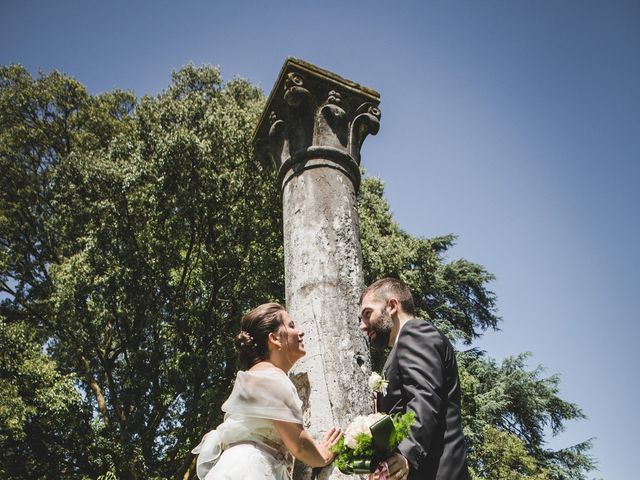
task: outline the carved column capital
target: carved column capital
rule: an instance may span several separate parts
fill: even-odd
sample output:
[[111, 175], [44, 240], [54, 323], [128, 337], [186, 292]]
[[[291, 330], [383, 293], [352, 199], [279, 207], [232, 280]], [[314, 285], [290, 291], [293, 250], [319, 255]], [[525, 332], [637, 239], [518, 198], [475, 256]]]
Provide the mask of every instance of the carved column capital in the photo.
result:
[[258, 155], [271, 161], [279, 171], [280, 184], [283, 188], [293, 175], [310, 168], [326, 167], [340, 169], [351, 179], [357, 192], [360, 181], [360, 150], [366, 136], [378, 132], [381, 113], [378, 107], [380, 99], [379, 94], [373, 90], [359, 85], [301, 60], [288, 57], [282, 69], [265, 107], [254, 136], [254, 146]]

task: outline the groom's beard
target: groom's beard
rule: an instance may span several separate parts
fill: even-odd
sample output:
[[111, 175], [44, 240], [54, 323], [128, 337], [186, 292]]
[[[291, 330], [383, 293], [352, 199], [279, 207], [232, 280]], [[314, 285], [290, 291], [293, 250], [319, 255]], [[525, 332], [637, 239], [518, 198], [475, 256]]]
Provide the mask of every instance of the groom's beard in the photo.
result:
[[393, 321], [391, 315], [387, 312], [386, 308], [383, 308], [377, 321], [373, 329], [375, 333], [374, 344], [376, 348], [381, 350], [387, 347], [392, 329], [393, 329]]

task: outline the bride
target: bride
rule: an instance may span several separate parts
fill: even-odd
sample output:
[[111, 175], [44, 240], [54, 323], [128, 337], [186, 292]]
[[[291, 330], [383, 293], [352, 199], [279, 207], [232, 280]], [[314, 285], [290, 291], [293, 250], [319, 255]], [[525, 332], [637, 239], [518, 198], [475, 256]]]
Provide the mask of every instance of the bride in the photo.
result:
[[260, 480], [265, 479], [288, 480], [292, 456], [312, 467], [321, 467], [329, 464], [335, 458], [329, 449], [338, 442], [342, 432], [336, 428], [331, 428], [317, 445], [302, 427], [302, 403], [287, 373], [294, 363], [305, 355], [303, 339], [304, 333], [295, 327], [293, 319], [280, 304], [273, 303], [261, 305], [247, 313], [241, 320], [241, 331], [234, 340], [239, 351], [240, 367], [231, 395], [221, 407], [225, 414], [224, 421], [218, 428], [207, 433], [192, 453], [198, 454], [197, 465], [197, 474], [200, 480]]

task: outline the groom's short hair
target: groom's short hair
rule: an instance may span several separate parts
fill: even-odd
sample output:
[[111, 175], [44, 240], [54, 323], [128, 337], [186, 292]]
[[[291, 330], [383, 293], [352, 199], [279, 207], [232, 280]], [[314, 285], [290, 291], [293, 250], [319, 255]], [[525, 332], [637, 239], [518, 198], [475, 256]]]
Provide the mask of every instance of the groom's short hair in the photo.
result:
[[375, 297], [386, 302], [392, 297], [396, 298], [400, 304], [403, 312], [410, 315], [415, 315], [415, 310], [414, 301], [410, 289], [399, 279], [387, 277], [376, 281], [366, 288], [363, 292], [360, 299], [361, 305], [366, 295], [371, 294]]

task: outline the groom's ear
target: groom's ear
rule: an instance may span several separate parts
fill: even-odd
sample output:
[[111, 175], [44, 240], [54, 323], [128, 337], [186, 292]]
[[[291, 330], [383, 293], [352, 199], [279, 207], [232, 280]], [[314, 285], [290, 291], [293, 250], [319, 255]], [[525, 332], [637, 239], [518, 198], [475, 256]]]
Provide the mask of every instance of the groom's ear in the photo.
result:
[[388, 300], [387, 305], [390, 309], [389, 314], [392, 315], [397, 314], [399, 310], [399, 302], [396, 298], [392, 297]]

